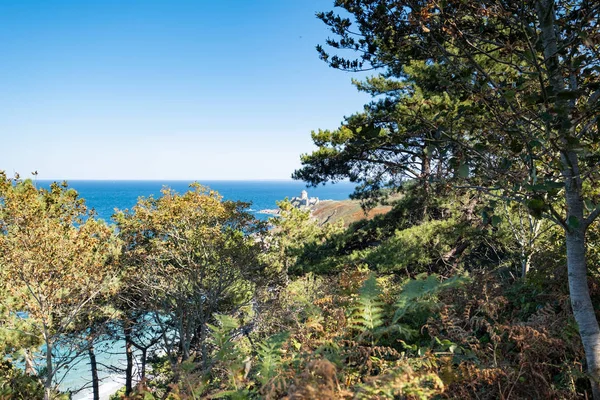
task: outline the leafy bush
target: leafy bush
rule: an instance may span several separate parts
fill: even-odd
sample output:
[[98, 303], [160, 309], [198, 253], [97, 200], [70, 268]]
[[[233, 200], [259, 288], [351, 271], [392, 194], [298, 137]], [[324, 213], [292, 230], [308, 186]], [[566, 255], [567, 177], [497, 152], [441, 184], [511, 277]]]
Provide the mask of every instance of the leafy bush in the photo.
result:
[[403, 271], [409, 271], [413, 274], [435, 269], [436, 265], [442, 264], [449, 260], [452, 246], [457, 243], [460, 233], [460, 228], [453, 219], [445, 221], [430, 221], [396, 232], [393, 237], [383, 243], [365, 256], [365, 261], [375, 269], [383, 273]]
[[21, 370], [16, 368], [8, 361], [0, 361], [0, 399], [29, 400], [40, 399], [44, 399], [44, 388], [37, 377], [33, 376], [27, 375]]

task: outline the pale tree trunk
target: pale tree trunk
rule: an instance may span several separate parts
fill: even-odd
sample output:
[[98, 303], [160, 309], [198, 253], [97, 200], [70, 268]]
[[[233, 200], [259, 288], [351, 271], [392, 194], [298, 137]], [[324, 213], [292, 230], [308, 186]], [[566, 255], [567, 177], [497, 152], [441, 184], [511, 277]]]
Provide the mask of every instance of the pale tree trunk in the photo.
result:
[[[573, 132], [563, 126], [571, 126], [571, 110], [573, 106], [565, 99], [558, 98], [552, 100], [558, 121], [558, 131], [562, 146], [561, 154], [563, 169], [562, 173], [565, 180], [565, 194], [567, 211], [566, 234], [567, 264], [570, 296], [573, 313], [578, 326], [586, 357], [587, 367], [594, 399], [600, 400], [600, 330], [591, 299], [588, 286], [586, 259], [585, 232], [587, 227], [584, 218], [584, 205], [582, 195], [582, 180], [579, 168], [578, 154], [572, 150], [569, 139]], [[560, 93], [566, 89], [565, 79], [558, 55], [558, 42], [554, 4], [554, 0], [538, 0], [536, 6], [548, 80], [549, 85], [554, 93]], [[570, 87], [574, 91], [577, 87]]]
[[526, 277], [531, 265], [531, 262], [533, 255], [536, 251], [536, 242], [541, 234], [540, 230], [542, 229], [542, 221], [536, 219], [528, 213], [527, 217], [528, 237], [526, 240], [527, 245], [526, 250], [526, 254], [523, 258], [522, 267], [522, 278]]
[[529, 271], [530, 267], [531, 258], [531, 254], [526, 253], [523, 249], [521, 252], [521, 258], [522, 268], [521, 279], [525, 279]]
[[34, 362], [31, 355], [31, 352], [28, 348], [25, 352], [24, 356], [25, 360], [25, 373], [29, 375], [37, 375], [37, 373], [35, 369]]
[[[578, 326], [586, 357], [587, 367], [594, 399], [600, 399], [600, 330], [589, 291], [587, 275], [585, 234], [586, 228], [583, 217], [584, 204], [581, 195], [581, 190], [575, 177], [571, 175], [566, 178], [566, 201], [568, 212], [567, 216], [566, 239], [567, 261], [569, 289], [571, 304], [574, 316]], [[577, 161], [575, 153], [570, 153], [570, 160], [573, 166], [577, 167]], [[568, 173], [572, 171], [570, 168]]]
[[54, 373], [53, 369], [52, 356], [52, 344], [46, 332], [45, 336], [46, 352], [46, 375], [44, 383], [44, 400], [51, 400], [52, 394], [52, 384]]
[[570, 296], [573, 313], [578, 326], [583, 346], [585, 351], [588, 373], [590, 376], [591, 385], [594, 399], [600, 399], [600, 384], [599, 380], [600, 374], [600, 331], [590, 296], [588, 287], [586, 262], [585, 255], [585, 244], [584, 233], [581, 228], [567, 233], [566, 237], [567, 257]]
[[504, 211], [506, 215], [506, 219], [509, 224], [515, 240], [519, 247], [520, 251], [521, 274], [521, 278], [525, 279], [530, 269], [532, 257], [536, 250], [535, 251], [536, 242], [539, 236], [541, 227], [541, 221], [537, 220], [528, 213], [526, 217], [528, 221], [524, 221], [524, 210], [519, 206], [515, 211], [518, 216], [518, 223], [512, 221], [511, 216], [511, 211], [506, 202], [504, 205]]

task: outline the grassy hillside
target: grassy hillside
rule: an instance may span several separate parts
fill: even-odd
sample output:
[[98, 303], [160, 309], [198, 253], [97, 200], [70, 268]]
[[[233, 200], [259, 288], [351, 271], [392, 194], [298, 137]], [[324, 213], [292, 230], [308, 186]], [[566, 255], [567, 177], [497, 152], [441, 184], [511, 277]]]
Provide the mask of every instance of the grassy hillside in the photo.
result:
[[348, 226], [352, 223], [364, 219], [370, 220], [379, 215], [388, 213], [393, 207], [389, 205], [379, 205], [374, 208], [369, 210], [366, 212], [362, 209], [360, 201], [354, 200], [345, 200], [341, 201], [325, 200], [316, 205], [313, 209], [311, 214], [321, 223], [335, 223], [343, 219], [344, 226]]

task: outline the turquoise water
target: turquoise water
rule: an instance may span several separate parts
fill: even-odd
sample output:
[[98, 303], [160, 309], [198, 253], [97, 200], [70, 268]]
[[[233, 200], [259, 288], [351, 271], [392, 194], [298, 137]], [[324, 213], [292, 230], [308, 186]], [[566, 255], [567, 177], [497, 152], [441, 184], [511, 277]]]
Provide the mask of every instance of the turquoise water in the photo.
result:
[[[227, 200], [239, 200], [251, 202], [251, 211], [260, 219], [267, 219], [269, 215], [259, 213], [260, 210], [276, 208], [276, 201], [300, 195], [301, 190], [307, 190], [310, 197], [318, 197], [322, 200], [340, 200], [347, 199], [354, 189], [354, 185], [346, 182], [314, 188], [307, 188], [302, 182], [290, 181], [200, 181], [200, 183], [217, 191]], [[100, 218], [110, 221], [115, 209], [129, 209], [136, 204], [138, 197], [151, 195], [159, 196], [161, 188], [167, 186], [181, 193], [187, 191], [191, 181], [92, 181], [74, 180], [68, 182], [69, 186], [77, 190], [88, 206], [95, 209]], [[124, 346], [122, 341], [104, 342], [96, 348], [98, 362], [103, 365], [124, 368]], [[64, 390], [77, 388], [88, 383], [91, 376], [87, 358], [83, 356], [79, 363], [72, 368], [66, 375], [60, 386]], [[100, 368], [99, 375], [102, 380], [101, 386], [102, 398], [107, 399], [109, 395], [123, 385], [122, 377], [106, 368]], [[91, 399], [90, 389], [78, 393], [73, 399]], [[37, 181], [38, 186], [48, 187], [52, 181]]]
[[[264, 219], [269, 216], [257, 212], [263, 209], [271, 209], [276, 208], [276, 201], [300, 195], [301, 190], [307, 190], [310, 197], [318, 197], [322, 200], [340, 200], [347, 199], [354, 189], [354, 185], [348, 182], [342, 182], [332, 185], [320, 186], [316, 188], [306, 188], [305, 183], [294, 181], [214, 181], [207, 180], [198, 182], [218, 192], [227, 200], [240, 200], [252, 203], [251, 209], [257, 218]], [[89, 206], [95, 209], [99, 217], [105, 220], [110, 220], [115, 208], [124, 209], [134, 206], [139, 196], [160, 195], [160, 191], [163, 186], [167, 186], [181, 193], [187, 191], [191, 181], [94, 181], [74, 180], [69, 182], [69, 186], [77, 190]], [[53, 181], [39, 180], [38, 185], [46, 187]]]

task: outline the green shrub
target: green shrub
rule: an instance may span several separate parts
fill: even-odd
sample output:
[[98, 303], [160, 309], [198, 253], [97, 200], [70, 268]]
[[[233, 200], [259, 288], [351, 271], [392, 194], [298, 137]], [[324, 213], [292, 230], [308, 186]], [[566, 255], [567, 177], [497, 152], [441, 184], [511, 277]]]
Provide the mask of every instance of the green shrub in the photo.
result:
[[28, 375], [21, 370], [15, 367], [8, 361], [0, 361], [0, 399], [28, 400], [43, 399], [44, 397], [44, 388], [37, 377]]

